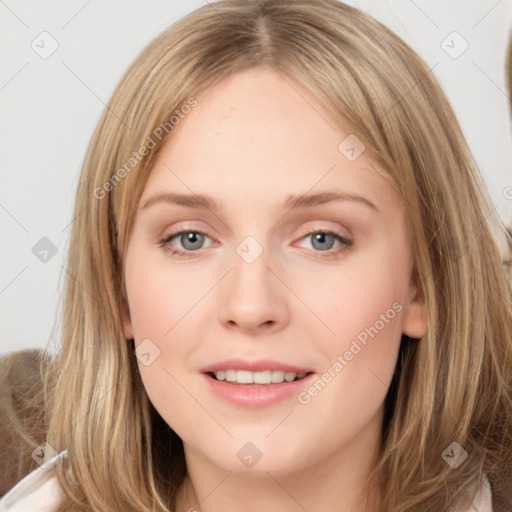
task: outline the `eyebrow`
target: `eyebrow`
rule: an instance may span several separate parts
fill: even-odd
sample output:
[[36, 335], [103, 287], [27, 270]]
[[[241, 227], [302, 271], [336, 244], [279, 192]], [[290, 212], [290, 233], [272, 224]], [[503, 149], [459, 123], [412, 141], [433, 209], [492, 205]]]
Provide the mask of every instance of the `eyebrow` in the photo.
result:
[[[311, 194], [291, 195], [286, 197], [284, 205], [291, 210], [311, 207], [335, 201], [354, 201], [367, 206], [376, 212], [380, 211], [375, 204], [365, 197], [358, 194], [342, 192], [323, 192], [315, 194]], [[214, 211], [220, 211], [220, 206], [211, 196], [204, 194], [189, 194], [167, 193], [161, 193], [148, 198], [139, 209], [144, 210], [158, 203], [174, 204], [191, 208], [202, 209], [208, 209]]]

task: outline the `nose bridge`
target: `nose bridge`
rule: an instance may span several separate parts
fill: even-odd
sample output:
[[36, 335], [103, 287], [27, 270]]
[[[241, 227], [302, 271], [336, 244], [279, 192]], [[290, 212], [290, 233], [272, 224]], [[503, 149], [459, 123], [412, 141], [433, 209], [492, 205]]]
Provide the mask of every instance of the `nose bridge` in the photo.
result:
[[280, 283], [273, 274], [271, 253], [254, 236], [248, 235], [235, 248], [236, 254], [233, 261], [233, 269], [228, 278], [228, 283], [220, 313], [223, 323], [237, 324], [242, 328], [252, 329], [264, 324], [280, 322], [286, 310], [283, 300], [282, 290], [279, 290]]
[[260, 242], [252, 235], [247, 235], [235, 248], [236, 256], [234, 259], [234, 269], [231, 277], [233, 292], [237, 293], [241, 301], [249, 301], [258, 300], [258, 296], [265, 295], [271, 292], [272, 284], [270, 279], [271, 273], [269, 268], [271, 259], [267, 244], [263, 245], [264, 241]]

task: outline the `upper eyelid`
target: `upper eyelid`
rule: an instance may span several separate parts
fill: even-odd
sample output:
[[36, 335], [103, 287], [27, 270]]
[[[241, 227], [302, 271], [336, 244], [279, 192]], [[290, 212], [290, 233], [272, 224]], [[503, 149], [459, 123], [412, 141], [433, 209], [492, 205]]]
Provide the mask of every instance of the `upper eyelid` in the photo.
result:
[[[338, 237], [343, 240], [347, 242], [353, 243], [353, 239], [352, 235], [346, 235], [339, 233], [336, 229], [323, 227], [311, 227], [299, 236], [298, 240], [302, 240], [308, 236], [317, 233], [325, 233], [331, 236]], [[182, 227], [165, 236], [161, 237], [162, 242], [170, 242], [170, 240], [175, 238], [185, 233], [198, 233], [208, 238], [213, 239], [206, 231], [200, 228], [196, 228]], [[339, 240], [341, 244], [344, 243]], [[186, 251], [189, 252], [194, 252], [192, 251]]]
[[[344, 237], [347, 238], [351, 237], [352, 235], [351, 231], [346, 227], [342, 227], [341, 230], [345, 230], [348, 232], [346, 236], [341, 233], [337, 233], [337, 231], [340, 231], [340, 228], [321, 226], [318, 227], [312, 226], [305, 229], [304, 233], [300, 236], [305, 236], [312, 233], [321, 232], [332, 232]], [[164, 236], [165, 230], [163, 232], [160, 238], [168, 238], [174, 235], [183, 233], [184, 232], [195, 232], [203, 234], [211, 238], [211, 236], [207, 233], [208, 229], [204, 229], [199, 227], [186, 226], [186, 225], [174, 229], [168, 234]]]

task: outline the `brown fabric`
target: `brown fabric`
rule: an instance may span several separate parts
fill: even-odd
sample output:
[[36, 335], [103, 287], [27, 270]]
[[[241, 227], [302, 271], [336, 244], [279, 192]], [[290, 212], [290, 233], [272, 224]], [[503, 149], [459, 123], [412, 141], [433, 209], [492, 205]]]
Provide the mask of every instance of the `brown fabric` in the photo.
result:
[[42, 399], [42, 380], [40, 372], [42, 350], [26, 350], [12, 353], [0, 358], [0, 440], [0, 496], [4, 495], [19, 481], [40, 465], [32, 457], [32, 453], [36, 447], [44, 441], [46, 436], [46, 426], [44, 420], [44, 407]]

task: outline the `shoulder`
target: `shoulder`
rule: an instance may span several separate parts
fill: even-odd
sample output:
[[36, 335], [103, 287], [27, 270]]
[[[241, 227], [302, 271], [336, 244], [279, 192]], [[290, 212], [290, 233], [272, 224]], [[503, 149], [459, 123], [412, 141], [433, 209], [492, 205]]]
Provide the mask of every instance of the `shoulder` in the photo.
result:
[[483, 512], [493, 512], [492, 505], [492, 496], [491, 487], [487, 477], [484, 476], [482, 484], [478, 494], [475, 499], [475, 503], [474, 506], [475, 510]]
[[463, 511], [459, 509], [459, 512], [493, 512], [492, 503], [492, 496], [491, 487], [489, 482], [485, 474], [482, 479], [480, 487], [469, 509]]
[[[29, 510], [33, 512], [58, 512], [63, 496], [55, 471], [55, 466], [59, 459], [68, 456], [66, 449], [29, 474], [8, 492], [0, 501], [0, 512], [23, 512]], [[459, 512], [493, 512], [492, 505], [492, 497], [490, 483], [484, 474], [481, 486], [470, 508], [466, 511]]]
[[67, 450], [60, 453], [29, 474], [19, 482], [4, 496], [0, 500], [0, 512], [20, 512], [29, 510], [32, 512], [58, 512], [59, 506], [62, 500], [63, 494], [58, 481], [55, 469], [56, 464], [60, 458], [67, 457]]

